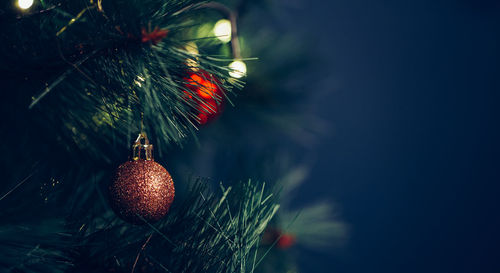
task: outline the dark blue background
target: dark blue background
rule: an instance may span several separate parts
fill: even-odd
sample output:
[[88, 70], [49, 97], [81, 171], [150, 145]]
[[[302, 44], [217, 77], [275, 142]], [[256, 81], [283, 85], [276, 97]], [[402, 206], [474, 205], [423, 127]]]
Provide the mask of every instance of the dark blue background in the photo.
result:
[[340, 205], [343, 219], [350, 225], [350, 240], [345, 247], [331, 250], [326, 254], [311, 252], [301, 258], [305, 272], [500, 272], [499, 230], [500, 136], [499, 124], [500, 74], [500, 6], [498, 1], [379, 1], [366, 0], [326, 1], [314, 0], [297, 2], [300, 8], [288, 11], [293, 29], [307, 34], [323, 56], [323, 63], [316, 73], [324, 91], [315, 104], [320, 114], [332, 124], [334, 133], [323, 140], [318, 150], [318, 160], [303, 191], [303, 200], [320, 197], [329, 197]]

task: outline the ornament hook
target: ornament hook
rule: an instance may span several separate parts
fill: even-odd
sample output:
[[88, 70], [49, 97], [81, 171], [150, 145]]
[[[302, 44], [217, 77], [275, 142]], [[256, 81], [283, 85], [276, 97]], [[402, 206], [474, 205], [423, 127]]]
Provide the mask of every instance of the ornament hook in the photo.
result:
[[145, 160], [153, 160], [153, 145], [149, 143], [149, 141], [145, 132], [141, 131], [137, 138], [132, 146], [133, 154], [132, 158], [135, 161], [142, 159]]

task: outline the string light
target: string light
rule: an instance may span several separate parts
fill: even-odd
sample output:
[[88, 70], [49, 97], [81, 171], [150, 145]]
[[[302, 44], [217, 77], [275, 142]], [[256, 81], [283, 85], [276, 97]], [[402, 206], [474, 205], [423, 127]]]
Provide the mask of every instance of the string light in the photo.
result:
[[199, 65], [197, 61], [198, 59], [199, 51], [197, 46], [196, 43], [192, 42], [188, 42], [185, 46], [185, 50], [192, 55], [192, 56], [186, 59], [186, 63], [189, 68], [193, 71], [197, 71]]
[[230, 76], [236, 78], [240, 78], [246, 75], [247, 69], [246, 64], [243, 62], [239, 60], [237, 60], [228, 65], [231, 70], [229, 73]]
[[32, 0], [18, 0], [18, 4], [19, 8], [23, 9], [27, 9], [31, 7], [33, 5], [34, 1]]
[[199, 51], [197, 46], [195, 42], [188, 42], [185, 46], [186, 51], [190, 53], [190, 54], [197, 55], [199, 54]]
[[231, 22], [226, 19], [222, 19], [215, 23], [215, 25], [213, 31], [215, 35], [218, 39], [224, 43], [230, 42], [231, 38], [231, 30], [232, 32], [231, 26]]

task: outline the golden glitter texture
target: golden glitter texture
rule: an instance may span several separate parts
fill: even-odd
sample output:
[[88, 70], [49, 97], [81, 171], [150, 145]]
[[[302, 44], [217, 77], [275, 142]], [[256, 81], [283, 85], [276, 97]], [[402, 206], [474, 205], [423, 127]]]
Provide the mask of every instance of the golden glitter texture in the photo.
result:
[[159, 220], [166, 215], [174, 199], [175, 191], [173, 181], [170, 175], [164, 167], [152, 160], [137, 159], [139, 160], [129, 161], [124, 163], [118, 167], [116, 174], [109, 188], [110, 202], [113, 209], [123, 220], [136, 224], [143, 224], [144, 222], [140, 217], [149, 222], [154, 222]]

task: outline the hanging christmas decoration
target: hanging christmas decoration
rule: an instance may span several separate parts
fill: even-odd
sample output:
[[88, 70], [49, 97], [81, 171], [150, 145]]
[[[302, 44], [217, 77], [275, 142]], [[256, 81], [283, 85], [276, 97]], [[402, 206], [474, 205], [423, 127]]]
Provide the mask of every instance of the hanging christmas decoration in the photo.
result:
[[114, 178], [109, 187], [110, 202], [113, 209], [121, 218], [128, 222], [136, 224], [141, 224], [145, 221], [150, 222], [154, 222], [159, 220], [166, 215], [174, 199], [175, 191], [173, 181], [170, 175], [164, 167], [153, 160], [153, 145], [149, 141], [145, 133], [140, 133], [132, 147], [133, 151], [132, 160], [126, 162], [120, 165], [117, 170]]
[[277, 243], [277, 247], [283, 249], [287, 249], [295, 245], [296, 239], [294, 235], [292, 234], [284, 233], [286, 234], [282, 234]]
[[193, 102], [196, 106], [198, 120], [201, 125], [205, 124], [215, 119], [222, 111], [224, 106], [223, 93], [222, 89], [219, 86], [219, 81], [212, 75], [205, 71], [199, 70], [195, 73], [190, 71], [186, 80], [186, 86], [189, 91], [185, 91], [187, 98]]
[[296, 238], [294, 234], [288, 233], [276, 228], [270, 227], [268, 227], [264, 232], [263, 236], [262, 237], [262, 244], [266, 245], [270, 245], [275, 244], [275, 247], [282, 249], [287, 249], [295, 245], [296, 242]]

